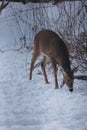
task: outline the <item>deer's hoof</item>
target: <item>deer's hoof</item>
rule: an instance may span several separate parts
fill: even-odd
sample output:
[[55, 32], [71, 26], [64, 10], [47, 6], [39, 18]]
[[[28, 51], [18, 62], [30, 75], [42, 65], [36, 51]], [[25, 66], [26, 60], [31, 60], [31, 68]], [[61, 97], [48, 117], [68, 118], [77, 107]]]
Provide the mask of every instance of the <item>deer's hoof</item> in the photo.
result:
[[59, 87], [55, 87], [55, 89], [59, 89]]
[[46, 84], [50, 84], [50, 82], [48, 81], [46, 81]]
[[29, 79], [30, 80], [32, 80], [31, 76]]

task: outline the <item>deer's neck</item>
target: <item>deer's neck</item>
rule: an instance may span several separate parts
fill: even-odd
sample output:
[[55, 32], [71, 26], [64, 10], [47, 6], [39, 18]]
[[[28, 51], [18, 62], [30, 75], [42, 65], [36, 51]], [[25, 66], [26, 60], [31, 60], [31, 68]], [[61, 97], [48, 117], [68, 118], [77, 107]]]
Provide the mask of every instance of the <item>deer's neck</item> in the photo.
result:
[[70, 63], [69, 58], [63, 58], [60, 63], [60, 65], [66, 73], [67, 69], [69, 71], [71, 71]]

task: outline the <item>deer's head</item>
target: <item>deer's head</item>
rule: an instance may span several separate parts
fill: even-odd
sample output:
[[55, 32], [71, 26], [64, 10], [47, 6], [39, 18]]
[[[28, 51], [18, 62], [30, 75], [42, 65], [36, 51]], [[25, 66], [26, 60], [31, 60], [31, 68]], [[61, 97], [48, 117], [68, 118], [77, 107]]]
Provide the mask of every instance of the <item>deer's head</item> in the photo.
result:
[[67, 70], [63, 72], [64, 79], [63, 80], [63, 86], [66, 82], [67, 87], [68, 87], [70, 92], [74, 91], [73, 90], [73, 84], [74, 78], [74, 74], [77, 70], [78, 67], [76, 67], [72, 70]]

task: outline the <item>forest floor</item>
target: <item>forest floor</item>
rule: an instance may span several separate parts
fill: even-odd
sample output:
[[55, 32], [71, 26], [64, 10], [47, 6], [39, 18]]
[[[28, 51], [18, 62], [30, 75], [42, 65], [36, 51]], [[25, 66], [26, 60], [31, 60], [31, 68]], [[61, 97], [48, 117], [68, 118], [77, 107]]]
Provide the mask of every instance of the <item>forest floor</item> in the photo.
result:
[[[57, 91], [54, 88], [54, 77], [52, 71], [48, 72], [48, 78], [50, 82], [50, 84], [45, 84], [45, 82], [40, 67], [35, 68], [33, 72], [33, 78], [30, 82], [29, 77], [29, 68], [32, 55], [32, 51], [28, 52], [25, 50], [21, 52], [13, 51], [8, 51], [4, 52], [4, 53], [0, 52], [0, 130], [87, 130], [87, 81], [77, 80], [74, 81], [74, 90], [71, 94], [68, 89], [66, 85], [61, 89], [60, 87]], [[60, 71], [58, 77], [59, 81], [59, 85], [60, 85], [62, 80], [62, 75]]]

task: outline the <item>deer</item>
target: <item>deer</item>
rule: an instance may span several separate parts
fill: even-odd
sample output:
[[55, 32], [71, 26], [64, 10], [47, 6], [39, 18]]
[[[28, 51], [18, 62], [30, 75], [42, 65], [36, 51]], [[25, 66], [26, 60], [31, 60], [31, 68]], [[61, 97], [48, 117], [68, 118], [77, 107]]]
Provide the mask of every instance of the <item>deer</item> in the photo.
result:
[[69, 57], [69, 52], [67, 47], [65, 43], [64, 42], [57, 33], [51, 30], [47, 29], [44, 29], [40, 31], [35, 35], [34, 42], [34, 50], [33, 55], [31, 60], [30, 71], [30, 81], [32, 78], [32, 73], [34, 66], [36, 60], [39, 55], [43, 55], [43, 60], [41, 62], [41, 67], [45, 80], [46, 83], [49, 83], [46, 72], [45, 68], [46, 64], [46, 59], [49, 59], [52, 65], [54, 75], [55, 79], [55, 89], [58, 89], [59, 87], [57, 77], [57, 73], [58, 69], [57, 64], [62, 68], [63, 72], [63, 80], [62, 84], [63, 83], [61, 87], [65, 84], [66, 84], [70, 92], [74, 91], [73, 90], [74, 73], [77, 68], [76, 66], [75, 68], [71, 70], [71, 67]]

